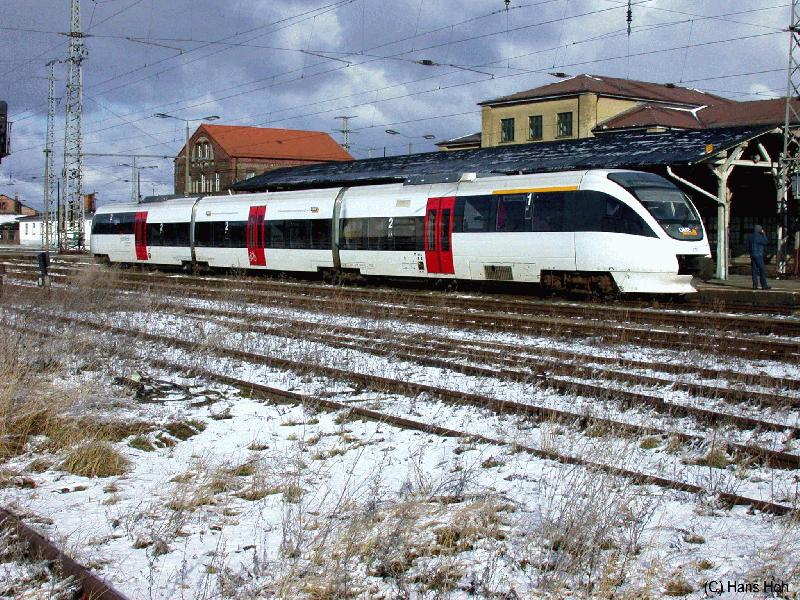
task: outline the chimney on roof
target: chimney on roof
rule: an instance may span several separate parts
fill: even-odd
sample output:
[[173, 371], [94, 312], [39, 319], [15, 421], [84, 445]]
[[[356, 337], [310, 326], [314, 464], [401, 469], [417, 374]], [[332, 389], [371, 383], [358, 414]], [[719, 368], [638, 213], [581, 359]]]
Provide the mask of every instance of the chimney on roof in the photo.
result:
[[21, 203], [19, 199], [19, 193], [15, 191], [15, 195], [13, 207], [13, 213], [18, 215], [23, 213], [22, 212], [22, 207]]

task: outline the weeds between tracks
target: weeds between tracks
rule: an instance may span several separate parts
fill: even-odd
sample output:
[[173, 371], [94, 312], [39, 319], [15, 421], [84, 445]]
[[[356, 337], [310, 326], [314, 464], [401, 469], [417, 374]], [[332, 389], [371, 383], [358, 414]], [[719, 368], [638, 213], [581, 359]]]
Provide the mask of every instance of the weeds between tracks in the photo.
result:
[[[102, 477], [102, 511], [109, 524], [101, 536], [122, 535], [126, 555], [143, 557], [149, 573], [138, 591], [158, 596], [164, 588], [160, 575], [176, 556], [191, 567], [171, 573], [191, 597], [341, 598], [363, 596], [446, 597], [449, 593], [512, 597], [536, 588], [543, 595], [658, 597], [665, 593], [697, 588], [709, 564], [720, 560], [703, 514], [727, 515], [717, 506], [672, 498], [659, 491], [582, 467], [545, 463], [514, 451], [469, 441], [445, 440], [423, 434], [413, 436], [385, 425], [358, 421], [344, 413], [333, 415], [293, 405], [247, 405], [249, 412], [240, 415], [238, 406], [247, 401], [230, 388], [196, 395], [195, 388], [209, 385], [150, 370], [147, 364], [165, 352], [164, 347], [134, 341], [141, 359], [132, 362], [114, 349], [130, 350], [131, 340], [22, 317], [14, 324], [32, 330], [42, 327], [55, 336], [45, 342], [11, 329], [4, 330], [2, 360], [11, 393], [4, 393], [3, 439], [17, 443], [3, 459], [19, 482], [25, 477], [46, 489], [48, 474], [69, 468], [69, 454], [93, 440], [130, 461], [126, 468], [178, 456], [182, 447], [194, 448], [180, 469], [145, 488], [135, 487], [137, 477]], [[8, 294], [4, 300], [62, 314], [84, 315], [123, 327], [141, 327], [148, 313], [169, 319], [157, 294], [141, 297], [112, 291], [87, 298], [77, 287], [46, 296], [38, 290]], [[797, 545], [796, 525], [787, 520], [752, 517], [748, 523], [781, 528], [769, 543], [755, 544], [750, 568], [765, 573], [792, 572], [792, 560], [769, 549]], [[554, 434], [550, 440], [561, 452], [584, 453], [590, 448], [601, 459], [622, 464], [641, 441], [598, 430], [589, 447], [583, 438]], [[174, 335], [191, 340], [192, 348], [183, 353], [188, 365], [213, 366], [212, 350], [226, 334], [175, 320]], [[298, 331], [295, 339], [270, 340], [263, 348], [312, 363], [322, 362], [322, 350]], [[314, 384], [312, 368], [304, 374], [281, 374], [286, 390]], [[214, 433], [246, 431], [243, 444], [233, 453]], [[29, 414], [25, 403], [39, 397], [43, 417], [26, 426], [16, 417]], [[241, 293], [229, 290], [213, 304], [241, 309]], [[667, 505], [678, 501], [689, 522], [669, 523]], [[241, 526], [251, 533], [247, 544], [237, 546], [228, 533]], [[683, 549], [671, 554], [663, 530], [679, 536]], [[108, 281], [105, 269], [80, 282], [86, 286]], [[111, 383], [115, 376], [125, 376], [134, 393]], [[96, 486], [90, 470], [73, 480]], [[393, 398], [374, 389], [373, 402], [391, 402]], [[350, 300], [333, 292], [333, 299], [344, 308]], [[709, 459], [709, 476], [724, 472]], [[258, 430], [245, 429], [255, 418], [263, 419]], [[245, 345], [244, 338], [226, 338], [228, 344]], [[541, 428], [555, 432], [562, 425], [544, 423]], [[258, 320], [257, 307], [250, 305], [251, 319]], [[447, 303], [443, 298], [439, 309], [447, 317]], [[37, 362], [50, 368], [24, 369]], [[161, 377], [165, 391], [156, 393]], [[652, 561], [666, 552], [668, 560]]]

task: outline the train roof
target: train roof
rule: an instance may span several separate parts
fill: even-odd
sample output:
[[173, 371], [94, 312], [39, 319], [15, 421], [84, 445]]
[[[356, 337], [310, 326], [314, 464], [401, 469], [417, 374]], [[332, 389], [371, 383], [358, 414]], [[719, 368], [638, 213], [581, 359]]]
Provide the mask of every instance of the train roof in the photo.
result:
[[326, 163], [277, 169], [234, 184], [231, 189], [240, 192], [254, 192], [391, 183], [433, 183], [456, 181], [465, 173], [475, 172], [480, 176], [542, 173], [575, 170], [653, 167], [663, 165], [694, 164], [773, 129], [765, 126], [742, 126], [715, 129], [671, 131], [660, 133], [628, 133], [575, 140], [513, 145], [471, 150], [443, 151], [344, 162]]

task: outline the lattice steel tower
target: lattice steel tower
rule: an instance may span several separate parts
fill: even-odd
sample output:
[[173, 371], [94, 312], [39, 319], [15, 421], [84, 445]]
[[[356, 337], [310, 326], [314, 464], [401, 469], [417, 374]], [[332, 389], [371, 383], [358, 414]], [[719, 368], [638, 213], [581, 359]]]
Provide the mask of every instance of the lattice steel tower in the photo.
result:
[[798, 174], [800, 163], [800, 142], [797, 131], [792, 129], [800, 120], [797, 101], [800, 96], [800, 0], [792, 0], [791, 19], [789, 28], [790, 38], [787, 93], [785, 119], [783, 131], [783, 151], [780, 158], [780, 181], [782, 185], [782, 192], [779, 198], [778, 243], [777, 264], [779, 274], [787, 275], [788, 210], [788, 204], [789, 192], [793, 175]]
[[48, 91], [48, 106], [45, 157], [44, 183], [43, 221], [42, 232], [42, 247], [49, 250], [53, 241], [53, 234], [51, 226], [52, 218], [52, 202], [56, 192], [56, 175], [54, 163], [54, 154], [53, 150], [54, 142], [55, 98], [54, 94], [55, 74], [55, 64], [62, 61], [52, 60], [46, 64], [49, 68]]
[[85, 247], [84, 232], [84, 215], [82, 193], [82, 64], [87, 52], [83, 39], [84, 35], [80, 30], [80, 0], [71, 0], [71, 12], [69, 39], [69, 48], [67, 61], [68, 69], [66, 92], [66, 111], [64, 157], [62, 176], [65, 213], [63, 226], [60, 224], [60, 250], [80, 250]]

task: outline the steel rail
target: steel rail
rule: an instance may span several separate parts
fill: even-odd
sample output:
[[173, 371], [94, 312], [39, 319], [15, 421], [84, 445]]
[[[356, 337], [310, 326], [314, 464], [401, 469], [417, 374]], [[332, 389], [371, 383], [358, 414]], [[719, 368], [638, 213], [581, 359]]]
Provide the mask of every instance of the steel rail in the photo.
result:
[[31, 557], [35, 560], [44, 560], [54, 563], [59, 571], [65, 575], [75, 577], [81, 586], [82, 592], [81, 600], [126, 600], [128, 598], [107, 582], [67, 555], [50, 540], [23, 522], [21, 518], [9, 510], [0, 507], [0, 528], [12, 532], [27, 543]]
[[724, 355], [755, 359], [774, 359], [800, 362], [800, 343], [775, 340], [735, 337], [726, 334], [718, 335], [693, 332], [685, 339], [675, 339], [669, 336], [680, 332], [667, 329], [638, 328], [616, 324], [563, 318], [511, 315], [481, 311], [459, 312], [450, 307], [424, 308], [399, 305], [377, 305], [367, 300], [320, 297], [298, 297], [285, 294], [279, 296], [242, 289], [215, 290], [205, 286], [172, 282], [148, 282], [138, 285], [131, 282], [115, 282], [109, 285], [118, 289], [137, 290], [144, 288], [151, 290], [179, 292], [183, 296], [207, 299], [230, 296], [235, 293], [238, 300], [317, 310], [331, 306], [341, 313], [357, 316], [385, 316], [391, 309], [393, 318], [417, 322], [427, 322], [473, 329], [524, 332], [557, 336], [575, 335], [585, 337], [595, 337], [599, 335], [604, 339], [618, 343], [637, 343], [655, 348], [711, 351]]
[[[584, 429], [595, 424], [607, 430], [634, 435], [654, 435], [675, 437], [686, 443], [706, 443], [705, 437], [567, 411], [433, 386], [344, 370], [317, 364], [311, 364], [203, 343], [203, 349], [228, 357], [298, 373], [312, 372], [335, 380], [346, 381], [380, 392], [390, 391], [404, 395], [415, 396], [427, 394], [449, 404], [462, 405], [466, 404], [495, 411], [499, 414], [514, 414], [542, 421], [556, 421], [576, 424]], [[15, 307], [12, 309], [28, 314], [47, 314], [48, 319], [70, 324], [74, 324], [97, 331], [128, 336], [191, 351], [198, 347], [198, 342], [175, 337], [64, 316], [48, 314], [31, 309]], [[724, 442], [728, 448], [747, 457], [763, 461], [766, 465], [800, 469], [800, 456], [753, 445]], [[592, 385], [571, 382], [561, 392], [591, 396], [600, 392], [606, 398], [613, 398], [619, 391]], [[735, 421], [753, 428], [800, 433], [798, 428], [739, 416]], [[660, 398], [640, 395], [630, 392], [631, 395], [640, 396], [655, 408], [661, 407], [668, 415], [670, 407]], [[465, 372], [476, 375], [497, 375], [494, 371], [465, 366]], [[713, 418], [713, 412], [697, 409], [701, 415]], [[440, 367], [449, 368], [450, 364], [443, 360]], [[629, 394], [618, 394], [625, 397]]]
[[[702, 495], [708, 491], [701, 486], [592, 461], [580, 457], [519, 445], [518, 443], [446, 428], [432, 424], [387, 414], [323, 398], [308, 396], [255, 383], [194, 366], [189, 366], [162, 359], [153, 359], [149, 362], [154, 367], [187, 373], [231, 385], [251, 394], [271, 400], [288, 401], [331, 410], [347, 410], [353, 415], [376, 421], [444, 436], [465, 438], [501, 446], [512, 445], [517, 449], [543, 459], [584, 467], [631, 480], [639, 484], [650, 485]], [[98, 331], [106, 331], [174, 346], [185, 349], [196, 350], [198, 345], [173, 338], [144, 332], [136, 332], [113, 326], [96, 324], [70, 317], [59, 317], [58, 321], [86, 327]], [[721, 502], [730, 506], [747, 505], [767, 513], [778, 515], [798, 515], [797, 507], [726, 492], [718, 492], [717, 497]], [[402, 389], [413, 388], [415, 394], [433, 387], [402, 382], [347, 372], [361, 382], [400, 383]], [[283, 359], [272, 359], [239, 351], [225, 350], [224, 354], [245, 360], [251, 356], [263, 363], [263, 359], [282, 364], [301, 364]], [[340, 371], [327, 367], [319, 369], [324, 375]], [[492, 403], [509, 408], [513, 403], [500, 400]], [[16, 308], [21, 312], [35, 315], [38, 311]], [[43, 332], [24, 332], [39, 335], [53, 335]], [[308, 365], [301, 365], [304, 370], [308, 370]], [[203, 349], [207, 350], [211, 347], [204, 344]], [[532, 412], [527, 416], [536, 416]]]
[[[505, 294], [483, 295], [479, 296], [440, 292], [433, 293], [417, 290], [404, 289], [405, 295], [414, 297], [419, 304], [437, 304], [443, 296], [452, 305], [461, 305], [468, 309], [479, 309], [512, 314], [587, 317], [587, 313], [606, 313], [604, 318], [637, 323], [653, 323], [666, 324], [677, 327], [707, 326], [711, 320], [720, 329], [768, 335], [800, 335], [800, 320], [767, 320], [763, 316], [722, 314], [718, 311], [706, 312], [690, 311], [686, 307], [660, 303], [648, 308], [632, 305], [619, 305], [607, 303], [536, 299], [528, 297], [521, 299]], [[246, 279], [246, 286], [264, 291], [273, 291], [290, 285], [303, 287], [311, 292], [328, 296], [331, 289], [336, 289], [338, 293], [348, 293], [361, 298], [369, 297], [377, 301], [389, 299], [396, 295], [398, 290], [360, 286], [343, 287], [308, 281], [291, 283], [271, 281], [251, 276]], [[201, 279], [208, 285], [224, 286], [237, 281], [223, 276], [212, 278], [183, 274], [179, 277], [190, 281]], [[142, 277], [150, 279], [164, 277], [174, 281], [176, 277], [159, 272], [144, 273], [130, 271], [125, 273], [125, 277], [131, 279]], [[666, 306], [672, 310], [663, 310]]]

